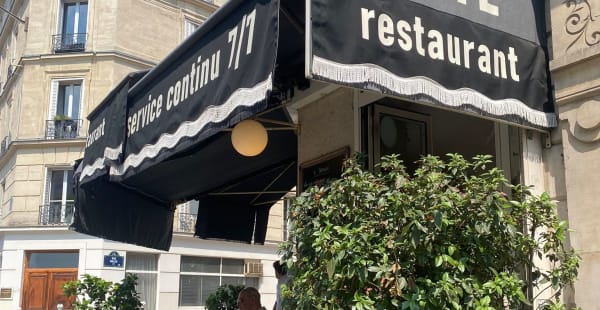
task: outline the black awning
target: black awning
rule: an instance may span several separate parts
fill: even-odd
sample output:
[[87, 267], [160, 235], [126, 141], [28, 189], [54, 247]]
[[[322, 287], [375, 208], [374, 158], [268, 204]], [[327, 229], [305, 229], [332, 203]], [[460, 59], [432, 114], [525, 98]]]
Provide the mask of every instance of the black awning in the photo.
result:
[[527, 127], [545, 129], [558, 126], [549, 95], [545, 46], [544, 1], [532, 0], [494, 2], [480, 7], [476, 0], [469, 2], [422, 0], [398, 1], [345, 1], [342, 6], [338, 2], [325, 0], [311, 0], [311, 60], [307, 70], [313, 78], [348, 86], [381, 92], [389, 95], [445, 107]]
[[[127, 92], [122, 84], [111, 94], [117, 111], [99, 111], [91, 117], [90, 136], [83, 161], [79, 169], [78, 218], [73, 226], [77, 231], [156, 248], [168, 249], [174, 204], [191, 199], [201, 200], [196, 235], [205, 238], [262, 242], [270, 205], [296, 184], [296, 170], [297, 140], [294, 131], [270, 131], [268, 148], [258, 157], [244, 158], [232, 150], [227, 130], [245, 118], [258, 116], [282, 123], [289, 121], [283, 109], [277, 109], [279, 100], [295, 88], [308, 87], [307, 75], [312, 78], [466, 112], [526, 127], [547, 129], [557, 124], [548, 95], [543, 14], [540, 1], [512, 1], [490, 6], [483, 13], [469, 1], [468, 6], [455, 1], [414, 0], [402, 1], [340, 1], [311, 0], [308, 8], [302, 0], [230, 0], [192, 35]], [[116, 115], [113, 134], [110, 142], [97, 139], [94, 130], [103, 124], [100, 118], [105, 114]], [[134, 226], [128, 228], [126, 218], [136, 212], [151, 212], [155, 214], [142, 214]], [[105, 186], [113, 199], [98, 198]], [[110, 203], [105, 210], [93, 212], [85, 208], [99, 208]], [[111, 216], [120, 219], [111, 223]], [[167, 232], [169, 239], [160, 239]]]
[[123, 146], [125, 136], [126, 112], [127, 98], [130, 87], [134, 85], [137, 81], [147, 73], [147, 71], [142, 71], [129, 74], [122, 80], [88, 116], [89, 124], [89, 130], [86, 143], [85, 157], [79, 166], [82, 184], [89, 182], [100, 176], [107, 175], [110, 166], [118, 164], [122, 160]]
[[[270, 121], [280, 124], [290, 121], [277, 100], [272, 100], [279, 31], [279, 1], [261, 0], [232, 0], [222, 7], [193, 34], [165, 59], [130, 88], [134, 77], [129, 77], [120, 84], [89, 117], [91, 125], [84, 158], [78, 167], [75, 176], [77, 184], [75, 221], [72, 227], [76, 231], [109, 239], [165, 250], [170, 247], [174, 208], [177, 203], [192, 199], [201, 200], [196, 236], [244, 242], [264, 243], [268, 212], [273, 203], [295, 186], [297, 146], [295, 130], [269, 130], [269, 141], [265, 150], [256, 157], [244, 157], [235, 152], [231, 144], [229, 128], [248, 117], [259, 117], [266, 125]], [[213, 228], [215, 223], [236, 223], [228, 232]]]

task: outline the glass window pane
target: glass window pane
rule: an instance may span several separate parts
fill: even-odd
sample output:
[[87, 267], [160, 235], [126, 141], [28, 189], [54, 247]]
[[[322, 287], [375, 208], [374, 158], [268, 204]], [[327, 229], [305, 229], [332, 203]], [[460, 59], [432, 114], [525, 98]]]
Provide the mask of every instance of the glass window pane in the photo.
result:
[[243, 260], [235, 259], [223, 259], [223, 263], [222, 272], [224, 274], [243, 274], [244, 270], [244, 262]]
[[78, 268], [79, 253], [76, 252], [72, 253], [28, 253], [28, 268]]
[[[81, 33], [86, 33], [87, 19], [87, 13], [88, 7], [87, 2], [81, 2], [79, 8], [79, 14], [78, 29], [78, 33], [83, 34]], [[80, 39], [84, 39], [82, 38], [77, 38]]]
[[179, 306], [200, 306], [200, 294], [199, 290], [201, 281], [200, 276], [181, 275], [180, 278], [179, 304]]
[[66, 199], [70, 201], [73, 201], [74, 199], [74, 194], [73, 177], [73, 171], [71, 170], [70, 169], [67, 173], [67, 195]]
[[75, 29], [75, 25], [74, 24], [75, 20], [75, 16], [77, 8], [77, 3], [66, 3], [65, 5], [64, 3], [63, 22], [63, 34], [73, 34]]
[[157, 280], [157, 274], [141, 273], [135, 273], [138, 278], [136, 287], [136, 291], [140, 294], [140, 299], [144, 304], [144, 310], [156, 310]]
[[222, 285], [242, 285], [246, 286], [246, 283], [245, 278], [241, 277], [222, 277]]
[[200, 287], [201, 295], [201, 299], [200, 297], [201, 305], [204, 306], [205, 302], [209, 295], [212, 294], [217, 291], [217, 290], [220, 285], [220, 281], [219, 277], [215, 276], [201, 276], [202, 281], [201, 282], [201, 289]]
[[133, 253], [127, 253], [126, 260], [126, 270], [145, 271], [157, 271], [157, 256], [153, 254]]
[[259, 278], [252, 277], [254, 278], [245, 278], [245, 283], [246, 287], [251, 287], [258, 288], [259, 282]]
[[424, 122], [402, 118], [390, 115], [382, 114], [380, 120], [380, 146], [381, 144], [380, 156], [395, 154], [400, 154], [400, 158], [403, 160], [409, 171], [414, 170], [415, 163], [423, 155], [427, 153], [427, 126]]
[[258, 278], [250, 277], [222, 277], [221, 281], [222, 285], [242, 285], [248, 287], [252, 287], [257, 288], [258, 286]]
[[50, 179], [50, 193], [49, 195], [50, 201], [61, 201], [62, 199], [63, 188], [64, 172], [63, 170], [53, 170], [55, 171], [50, 171], [51, 175]]
[[72, 99], [69, 116], [73, 119], [78, 119], [79, 117], [80, 106], [81, 96], [81, 85], [80, 85], [74, 84], [76, 85], [71, 85], [72, 93]]
[[59, 88], [57, 100], [57, 105], [55, 115], [66, 115], [67, 113], [66, 109], [68, 105], [69, 104], [65, 104], [65, 98], [66, 100], [65, 93], [65, 85], [60, 85]]
[[214, 273], [220, 273], [220, 258], [199, 257], [187, 256], [181, 256], [181, 272], [191, 272]]
[[180, 282], [179, 306], [202, 306], [205, 304], [206, 298], [217, 290], [220, 284], [218, 276], [202, 276], [180, 275]]

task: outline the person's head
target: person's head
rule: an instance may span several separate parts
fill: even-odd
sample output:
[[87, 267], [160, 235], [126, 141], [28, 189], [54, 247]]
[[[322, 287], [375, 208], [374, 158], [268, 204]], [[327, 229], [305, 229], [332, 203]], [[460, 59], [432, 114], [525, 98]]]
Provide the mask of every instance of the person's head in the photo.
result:
[[274, 269], [276, 278], [278, 279], [283, 276], [287, 274], [287, 270], [286, 270], [285, 266], [281, 265], [280, 261], [275, 261], [273, 264]]
[[257, 310], [261, 309], [260, 295], [257, 289], [252, 287], [246, 287], [239, 293], [237, 301], [238, 309], [241, 310]]

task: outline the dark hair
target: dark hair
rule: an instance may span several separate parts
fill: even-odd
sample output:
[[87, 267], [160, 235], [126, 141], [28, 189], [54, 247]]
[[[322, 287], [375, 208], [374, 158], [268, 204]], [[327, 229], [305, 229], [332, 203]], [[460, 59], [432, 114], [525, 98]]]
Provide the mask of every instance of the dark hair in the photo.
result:
[[245, 287], [245, 288], [241, 290], [237, 298], [241, 297], [245, 298], [246, 301], [252, 303], [256, 304], [259, 308], [261, 305], [260, 294], [256, 288], [252, 287]]
[[287, 271], [287, 270], [286, 266], [282, 265], [281, 265], [280, 261], [275, 261], [273, 264], [273, 266], [276, 272], [283, 275], [286, 275]]

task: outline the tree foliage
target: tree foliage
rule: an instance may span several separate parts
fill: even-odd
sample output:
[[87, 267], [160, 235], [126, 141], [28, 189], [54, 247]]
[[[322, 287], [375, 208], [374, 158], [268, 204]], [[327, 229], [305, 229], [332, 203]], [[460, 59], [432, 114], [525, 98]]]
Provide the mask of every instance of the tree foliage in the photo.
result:
[[139, 295], [135, 288], [137, 277], [135, 274], [127, 273], [124, 279], [119, 283], [114, 283], [92, 275], [86, 274], [82, 275], [82, 280], [67, 282], [63, 287], [63, 291], [66, 297], [77, 296], [76, 302], [72, 304], [73, 310], [86, 310], [90, 309], [99, 310], [133, 310], [140, 309], [142, 305]]
[[206, 310], [233, 310], [237, 309], [237, 298], [240, 292], [240, 291], [244, 289], [244, 285], [221, 285], [217, 290], [217, 291], [209, 295], [206, 301]]
[[[531, 306], [534, 296], [527, 288], [535, 286], [534, 292], [552, 292], [551, 297], [541, 303], [543, 309], [565, 309], [559, 298], [563, 288], [575, 280], [580, 257], [563, 247], [568, 225], [557, 217], [555, 204], [546, 193], [535, 197], [526, 186], [508, 184], [501, 170], [494, 166], [490, 156], [475, 156], [471, 162], [459, 155], [449, 154], [447, 161], [431, 155], [423, 158], [413, 175], [407, 174], [401, 161], [395, 156], [384, 157], [374, 173], [363, 169], [356, 159], [348, 161], [341, 178], [323, 187], [310, 189], [296, 198], [290, 210], [291, 226], [289, 241], [281, 247], [293, 279], [284, 293], [284, 301], [289, 309], [350, 309], [353, 305], [357, 309], [519, 309]], [[542, 268], [534, 262], [544, 259], [547, 268]], [[510, 195], [498, 190], [503, 187], [510, 189]]]

